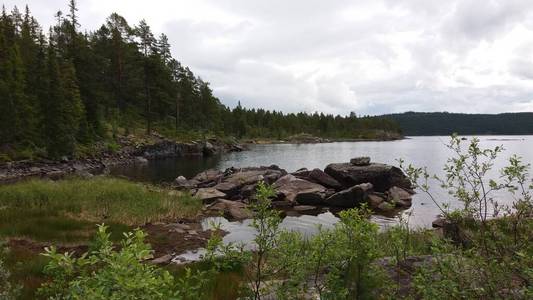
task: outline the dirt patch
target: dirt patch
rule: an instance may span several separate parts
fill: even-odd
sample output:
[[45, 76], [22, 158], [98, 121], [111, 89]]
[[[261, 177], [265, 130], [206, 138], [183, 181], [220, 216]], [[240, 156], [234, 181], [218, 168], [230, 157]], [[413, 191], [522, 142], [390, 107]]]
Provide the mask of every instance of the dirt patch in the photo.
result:
[[[154, 257], [160, 257], [166, 255], [174, 255], [183, 253], [189, 250], [193, 250], [203, 248], [207, 245], [207, 242], [213, 233], [211, 230], [202, 230], [200, 223], [171, 223], [167, 224], [150, 224], [141, 228], [148, 233], [148, 241], [154, 250]], [[222, 231], [219, 233], [224, 236], [225, 232]]]
[[[49, 247], [55, 244], [50, 243], [38, 242], [29, 239], [21, 238], [10, 238], [7, 244], [9, 249], [12, 251], [23, 250], [28, 251], [37, 255], [38, 255], [44, 252], [46, 247]], [[68, 252], [78, 256], [82, 254], [88, 250], [88, 244], [73, 244], [71, 245], [55, 245], [57, 248], [57, 252], [62, 253]]]

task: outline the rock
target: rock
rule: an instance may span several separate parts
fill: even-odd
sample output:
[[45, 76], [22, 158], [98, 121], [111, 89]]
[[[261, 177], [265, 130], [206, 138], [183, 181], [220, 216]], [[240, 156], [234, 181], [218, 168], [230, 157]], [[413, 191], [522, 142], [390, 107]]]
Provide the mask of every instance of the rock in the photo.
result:
[[204, 156], [212, 156], [218, 153], [218, 149], [209, 142], [206, 141], [204, 144], [203, 148], [203, 152]]
[[445, 228], [445, 227], [450, 225], [452, 223], [446, 219], [442, 217], [440, 217], [438, 218], [432, 222], [432, 227], [435, 228]]
[[213, 181], [215, 181], [219, 179], [223, 176], [223, 172], [222, 172], [219, 170], [213, 169], [209, 169], [199, 173], [195, 176], [192, 179], [196, 180], [200, 182]]
[[[87, 171], [83, 170], [80, 170], [75, 172], [76, 176], [77, 176], [84, 179], [88, 179], [94, 177], [94, 175]], [[53, 171], [49, 173], [49, 174], [53, 172]]]
[[257, 188], [257, 184], [250, 184], [252, 185], [247, 185], [241, 188], [240, 194], [242, 197], [247, 199], [254, 198], [256, 193]]
[[292, 173], [291, 174], [299, 178], [303, 179], [307, 179], [309, 176], [310, 171], [306, 168], [301, 168]]
[[344, 190], [338, 192], [326, 199], [325, 203], [329, 206], [352, 208], [357, 206], [363, 203], [367, 200], [368, 193], [372, 190], [373, 186], [369, 183], [363, 183]]
[[346, 188], [359, 184], [368, 182], [373, 184], [375, 190], [379, 192], [385, 192], [393, 186], [397, 186], [406, 189], [411, 188], [411, 183], [405, 175], [399, 168], [384, 164], [376, 163], [372, 163], [366, 166], [357, 166], [350, 163], [336, 163], [328, 165], [325, 169], [325, 173], [326, 173], [334, 178]]
[[305, 205], [297, 205], [292, 208], [292, 209], [297, 212], [302, 213], [310, 213], [318, 211], [321, 208], [315, 207], [317, 206]]
[[379, 204], [377, 208], [382, 211], [385, 212], [389, 212], [394, 210], [395, 206], [395, 205], [389, 202], [388, 202], [385, 201], [380, 204]]
[[137, 156], [136, 158], [135, 156], [135, 163], [140, 164], [146, 164], [148, 163], [148, 159], [145, 158], [141, 156]]
[[179, 144], [179, 151], [182, 156], [202, 156], [203, 154], [203, 147], [201, 144], [197, 143], [182, 143], [184, 144]]
[[336, 180], [332, 177], [321, 170], [317, 168], [309, 172], [308, 176], [310, 181], [317, 183], [326, 187], [338, 190], [342, 189], [342, 185]]
[[412, 203], [412, 195], [407, 191], [403, 189], [396, 186], [394, 186], [389, 189], [387, 193], [388, 193], [390, 201], [398, 206], [403, 207], [410, 207]]
[[207, 203], [211, 202], [217, 199], [224, 198], [226, 197], [226, 194], [214, 188], [199, 188], [194, 195], [196, 197]]
[[302, 168], [290, 174], [298, 178], [316, 183], [332, 189], [338, 190], [342, 189], [342, 185], [336, 180], [332, 177], [321, 170], [317, 168], [310, 171], [306, 168]]
[[41, 168], [37, 167], [31, 167], [29, 168], [30, 172], [35, 173], [37, 173], [41, 171]]
[[157, 258], [156, 258], [152, 260], [151, 259], [151, 263], [158, 265], [164, 265], [169, 264], [172, 260], [173, 259], [172, 255], [168, 254], [165, 255]]
[[221, 182], [214, 186], [214, 188], [227, 194], [230, 196], [234, 196], [240, 193], [240, 189], [244, 186], [254, 184], [262, 180], [269, 184], [273, 182], [282, 176], [285, 170], [277, 169], [273, 169], [265, 167], [261, 168], [252, 168], [244, 169], [240, 171], [234, 173], [221, 179]]
[[83, 171], [87, 169], [88, 168], [84, 165], [80, 163], [74, 163], [72, 166], [73, 170], [76, 171]]
[[385, 202], [385, 198], [375, 193], [371, 193], [368, 195], [367, 202], [370, 208], [378, 208], [381, 203]]
[[213, 204], [208, 209], [214, 211], [222, 212], [225, 217], [231, 220], [241, 220], [251, 218], [253, 217], [252, 211], [248, 210], [246, 204], [236, 201], [231, 201], [223, 199], [219, 199]]
[[187, 224], [179, 223], [172, 223], [165, 226], [170, 227], [175, 230], [187, 231], [191, 229], [191, 226]]
[[370, 157], [362, 156], [364, 157], [360, 157], [352, 158], [350, 161], [351, 164], [357, 166], [367, 166], [369, 165], [371, 160]]
[[174, 185], [176, 189], [181, 190], [186, 190], [195, 188], [199, 183], [198, 181], [194, 180], [188, 180], [183, 176], [178, 176], [174, 181]]
[[179, 176], [175, 179], [175, 183], [179, 184], [184, 183], [188, 181], [184, 176]]
[[294, 206], [294, 202], [287, 200], [279, 200], [273, 199], [276, 200], [271, 202], [271, 206], [274, 208], [288, 208]]
[[323, 203], [325, 197], [326, 189], [324, 186], [301, 179], [289, 174], [282, 177], [275, 182], [273, 186], [281, 197], [283, 199], [301, 204], [308, 205], [314, 205]]

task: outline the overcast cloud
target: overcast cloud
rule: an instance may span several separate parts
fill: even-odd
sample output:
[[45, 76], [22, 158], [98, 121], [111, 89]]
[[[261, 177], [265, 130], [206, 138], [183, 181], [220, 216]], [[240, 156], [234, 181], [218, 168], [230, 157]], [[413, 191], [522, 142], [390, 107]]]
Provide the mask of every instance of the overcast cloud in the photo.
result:
[[[533, 0], [374, 0], [370, 1], [282, 0], [196, 0], [192, 1], [136, 0], [78, 0], [83, 29], [95, 30], [112, 11], [123, 15], [133, 25], [144, 17], [156, 33], [166, 32], [171, 42], [174, 56], [211, 84], [215, 94], [227, 105], [233, 106], [240, 100], [245, 107], [261, 107], [292, 112], [302, 111], [347, 114], [351, 111], [361, 114], [377, 114], [408, 111], [443, 111], [476, 113], [512, 111], [533, 111]], [[66, 0], [3, 0], [6, 7], [29, 5], [33, 13], [43, 25], [48, 26], [53, 20], [53, 13], [59, 9], [66, 10]]]

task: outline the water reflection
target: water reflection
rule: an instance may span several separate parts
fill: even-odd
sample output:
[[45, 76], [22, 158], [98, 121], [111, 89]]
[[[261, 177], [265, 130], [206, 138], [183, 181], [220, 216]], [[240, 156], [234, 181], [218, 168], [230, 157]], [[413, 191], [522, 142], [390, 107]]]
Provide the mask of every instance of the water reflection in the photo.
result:
[[[202, 222], [202, 230], [208, 230], [213, 228], [213, 224], [220, 224], [220, 228], [228, 233], [223, 238], [223, 244], [243, 244], [245, 249], [253, 249], [253, 240], [257, 232], [251, 225], [252, 221], [251, 219], [240, 221], [229, 221], [225, 218], [221, 217], [207, 217]], [[286, 216], [280, 225], [281, 230], [295, 231], [301, 233], [303, 237], [311, 237], [319, 232], [319, 228], [328, 229], [332, 229], [340, 219], [331, 212], [328, 211], [317, 215]], [[179, 263], [194, 261], [198, 261], [206, 253], [206, 249], [195, 249], [176, 256], [173, 261]], [[372, 221], [379, 225], [382, 230], [397, 223], [398, 219], [381, 216], [372, 216]]]

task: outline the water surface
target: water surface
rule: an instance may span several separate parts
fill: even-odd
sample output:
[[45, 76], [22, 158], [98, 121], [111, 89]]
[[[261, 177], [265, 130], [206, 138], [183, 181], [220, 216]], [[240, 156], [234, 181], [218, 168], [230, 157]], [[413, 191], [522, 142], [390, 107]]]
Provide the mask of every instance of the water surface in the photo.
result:
[[[204, 158], [177, 158], [152, 161], [145, 165], [134, 165], [113, 170], [112, 173], [128, 176], [136, 180], [159, 183], [172, 180], [180, 175], [189, 178], [206, 169], [213, 168], [223, 170], [229, 167], [267, 166], [275, 164], [291, 172], [303, 167], [310, 168], [324, 168], [327, 164], [335, 162], [347, 162], [351, 158], [358, 156], [371, 156], [372, 161], [398, 165], [397, 159], [403, 158], [406, 162], [419, 166], [426, 166], [430, 172], [442, 175], [442, 167], [452, 153], [444, 145], [449, 141], [449, 137], [430, 136], [432, 137], [411, 137], [403, 140], [382, 142], [346, 142], [315, 144], [293, 144], [251, 145], [249, 151], [230, 153], [218, 157]], [[494, 167], [498, 169], [506, 165], [508, 159], [513, 153], [522, 156], [527, 163], [533, 162], [533, 136], [480, 136], [481, 147], [494, 147], [502, 144], [506, 150], [500, 155]], [[417, 194], [413, 200], [411, 223], [416, 226], [428, 227], [439, 213], [438, 207], [425, 195]], [[432, 187], [437, 198], [441, 201], [451, 201], [448, 195], [435, 184]], [[296, 227], [303, 223], [301, 220], [291, 226]], [[499, 175], [494, 171], [491, 175], [495, 178]], [[453, 202], [450, 204], [458, 206], [460, 203]], [[504, 195], [505, 200], [509, 200], [508, 195]]]

